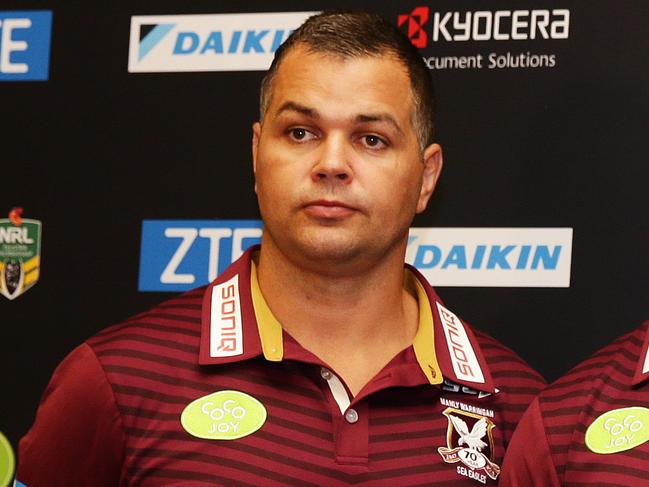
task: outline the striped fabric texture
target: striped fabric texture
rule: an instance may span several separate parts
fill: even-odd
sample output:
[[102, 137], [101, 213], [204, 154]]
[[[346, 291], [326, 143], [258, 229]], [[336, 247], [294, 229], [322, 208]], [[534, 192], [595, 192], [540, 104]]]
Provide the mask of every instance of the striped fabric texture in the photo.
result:
[[591, 487], [624, 486], [649, 486], [649, 320], [633, 331], [621, 337], [573, 369], [543, 392], [526, 413], [512, 440], [503, 469], [502, 484], [506, 486], [546, 486], [563, 485]]
[[[470, 383], [454, 369], [451, 344], [441, 331], [437, 309], [432, 314], [436, 333], [430, 347], [444, 375], [433, 382], [425, 372], [412, 346], [401, 352], [355, 397], [349, 396], [343, 382], [322, 362], [285, 333], [282, 337], [283, 354], [280, 360], [271, 360], [263, 354], [264, 341], [250, 294], [250, 254], [246, 254], [209, 287], [189, 292], [96, 335], [70, 354], [55, 373], [41, 403], [34, 426], [20, 443], [20, 459], [17, 478], [28, 487], [66, 485], [131, 485], [154, 486], [233, 485], [268, 486], [291, 485], [496, 485], [504, 452], [518, 420], [545, 382], [510, 350], [484, 334], [460, 323], [467, 335], [466, 350], [472, 349], [486, 380], [481, 384]], [[206, 328], [215, 315], [205, 312], [211, 290], [237, 275], [244, 354], [199, 360], [201, 347], [207, 345]], [[241, 424], [223, 419], [224, 410], [241, 419], [257, 407], [235, 402], [244, 396], [254, 398], [265, 409], [261, 427], [236, 439], [223, 439]], [[428, 298], [431, 310], [439, 300], [427, 283], [421, 282]], [[200, 399], [220, 391], [232, 399], [221, 403], [216, 399]], [[186, 424], [204, 419], [211, 416], [200, 433]], [[194, 416], [187, 412], [195, 403]]]

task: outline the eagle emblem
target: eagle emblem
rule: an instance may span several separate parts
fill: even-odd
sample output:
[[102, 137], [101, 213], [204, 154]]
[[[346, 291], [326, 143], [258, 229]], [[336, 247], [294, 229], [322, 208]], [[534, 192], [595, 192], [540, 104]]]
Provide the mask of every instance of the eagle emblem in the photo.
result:
[[490, 418], [455, 408], [449, 407], [442, 412], [448, 419], [447, 446], [438, 447], [438, 452], [446, 463], [456, 463], [461, 462], [464, 466], [458, 468], [458, 472], [485, 483], [487, 476], [495, 481], [500, 473], [500, 466], [495, 463], [493, 458], [494, 446], [492, 431], [496, 426]]
[[453, 415], [448, 415], [455, 429], [459, 435], [458, 445], [460, 446], [464, 444], [469, 448], [474, 450], [481, 451], [488, 444], [481, 440], [487, 434], [487, 422], [486, 418], [482, 418], [474, 424], [470, 432], [469, 432], [468, 427], [466, 422], [457, 416]]

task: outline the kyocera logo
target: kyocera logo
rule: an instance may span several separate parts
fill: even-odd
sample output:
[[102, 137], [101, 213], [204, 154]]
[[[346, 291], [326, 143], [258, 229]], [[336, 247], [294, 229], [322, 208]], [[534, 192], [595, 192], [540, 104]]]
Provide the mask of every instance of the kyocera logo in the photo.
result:
[[315, 12], [291, 12], [287, 13], [199, 15], [157, 16], [132, 16], [129, 58], [129, 72], [265, 70], [268, 68], [277, 49], [293, 30]]
[[139, 283], [139, 291], [179, 291], [191, 289], [211, 282], [245, 251], [250, 246], [260, 242], [262, 223], [257, 220], [211, 220], [207, 221], [185, 220], [176, 221], [160, 220], [144, 220], [142, 229]]
[[[551, 39], [565, 39], [569, 38], [570, 16], [570, 9], [550, 9], [480, 11], [466, 12], [455, 11], [447, 12], [434, 12], [431, 17], [429, 6], [420, 6], [405, 14], [400, 14], [397, 19], [397, 23], [406, 33], [415, 47], [427, 47], [429, 37], [433, 42], [444, 41], [469, 41]], [[432, 19], [431, 26], [427, 24]]]

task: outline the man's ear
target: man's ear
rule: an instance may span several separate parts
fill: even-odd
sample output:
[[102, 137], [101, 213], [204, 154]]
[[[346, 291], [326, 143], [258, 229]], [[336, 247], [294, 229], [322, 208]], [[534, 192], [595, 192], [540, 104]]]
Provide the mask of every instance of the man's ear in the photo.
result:
[[443, 164], [442, 147], [438, 144], [434, 143], [425, 148], [423, 155], [423, 160], [424, 168], [422, 178], [422, 184], [416, 210], [418, 214], [425, 210], [439, 178]]
[[[255, 122], [252, 126], [252, 147], [253, 172], [256, 176], [257, 157], [261, 127], [260, 122]], [[257, 191], [256, 178], [255, 179], [255, 184], [254, 188], [255, 192]]]

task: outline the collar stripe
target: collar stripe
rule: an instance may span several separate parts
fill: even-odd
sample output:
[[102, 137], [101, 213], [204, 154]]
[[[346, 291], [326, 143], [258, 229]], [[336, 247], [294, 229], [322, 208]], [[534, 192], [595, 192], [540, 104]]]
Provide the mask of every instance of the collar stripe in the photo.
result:
[[284, 353], [283, 346], [283, 330], [281, 324], [274, 316], [262, 294], [259, 286], [255, 262], [251, 260], [250, 282], [252, 302], [256, 318], [259, 336], [264, 356], [267, 360], [277, 362], [282, 361]]
[[427, 378], [430, 384], [437, 385], [443, 383], [443, 375], [435, 353], [435, 342], [433, 317], [429, 300], [425, 290], [420, 281], [416, 278], [412, 272], [406, 269], [405, 275], [406, 279], [406, 287], [415, 289], [416, 291], [419, 310], [419, 326], [415, 337], [413, 340], [413, 348], [418, 362], [424, 374]]

